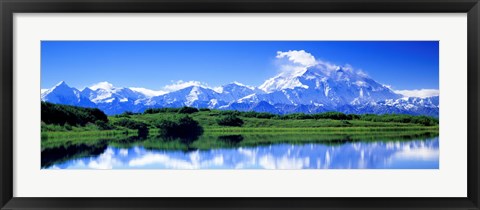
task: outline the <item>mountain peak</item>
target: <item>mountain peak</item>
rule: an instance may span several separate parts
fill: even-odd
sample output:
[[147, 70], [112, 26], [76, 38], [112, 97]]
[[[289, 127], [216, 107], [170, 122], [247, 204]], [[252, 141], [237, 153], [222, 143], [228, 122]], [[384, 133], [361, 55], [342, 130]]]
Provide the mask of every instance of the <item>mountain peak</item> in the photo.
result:
[[85, 87], [85, 88], [80, 91], [83, 92], [87, 92], [94, 91], [88, 87]]
[[62, 81], [58, 83], [54, 86], [46, 91], [44, 91], [44, 94], [47, 94], [53, 91], [67, 91], [76, 90], [76, 89], [69, 86], [65, 81]]
[[63, 81], [61, 81], [54, 86], [54, 87], [65, 86], [69, 87], [66, 83], [66, 82], [62, 80]]
[[233, 87], [237, 86], [238, 87], [242, 87], [247, 88], [252, 90], [256, 88], [253, 87], [248, 85], [245, 85], [245, 84], [244, 84], [236, 81], [232, 82], [228, 84], [221, 86], [224, 87], [230, 87], [234, 86]]
[[303, 74], [297, 75], [289, 75], [281, 74], [267, 80], [261, 85], [258, 88], [263, 91], [269, 93], [276, 91], [287, 89], [295, 89], [293, 88], [299, 87], [307, 89], [308, 87], [300, 82], [299, 79], [305, 72], [301, 73]]
[[245, 87], [248, 85], [245, 85], [239, 82], [235, 81], [231, 83], [229, 84], [231, 84], [239, 86], [244, 86]]
[[[308, 67], [302, 74], [290, 75], [278, 75], [268, 80], [260, 87], [264, 86], [269, 89], [264, 92], [257, 88], [250, 87], [238, 82], [233, 82], [227, 85], [219, 86], [220, 90], [196, 84], [191, 84], [180, 89], [169, 92], [165, 91], [155, 91], [143, 88], [117, 88], [107, 82], [101, 82], [80, 91], [67, 85], [64, 81], [59, 82], [56, 86], [48, 90], [42, 90], [41, 96], [42, 100], [55, 103], [88, 107], [96, 107], [104, 111], [108, 114], [117, 114], [126, 111], [135, 111], [142, 110], [148, 107], [170, 107], [187, 106], [242, 110], [246, 111], [250, 110], [275, 113], [286, 113], [301, 112], [312, 113], [333, 110], [351, 113], [402, 113], [423, 114], [438, 116], [438, 97], [426, 98], [413, 97], [401, 99], [401, 95], [392, 91], [389, 87], [381, 84], [366, 76], [359, 75], [354, 71], [343, 69], [342, 77], [338, 78], [336, 73], [338, 69], [326, 73], [322, 67]], [[421, 94], [433, 90], [420, 90]], [[396, 91], [407, 95], [408, 91]]]

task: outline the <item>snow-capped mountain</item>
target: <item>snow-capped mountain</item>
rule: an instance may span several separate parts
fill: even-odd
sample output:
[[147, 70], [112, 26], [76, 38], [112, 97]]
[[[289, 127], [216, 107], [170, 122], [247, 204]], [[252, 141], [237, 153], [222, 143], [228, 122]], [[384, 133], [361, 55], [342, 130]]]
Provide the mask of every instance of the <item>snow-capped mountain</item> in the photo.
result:
[[[228, 84], [216, 89], [216, 91], [220, 93], [221, 97], [221, 101], [234, 101], [242, 98], [248, 95], [252, 94], [256, 92], [255, 88], [242, 84], [238, 82], [234, 82], [229, 84]], [[257, 92], [259, 91], [258, 89]]]
[[61, 81], [53, 87], [47, 90], [41, 92], [41, 97], [42, 101], [47, 101], [53, 103], [69, 105], [73, 105], [85, 107], [94, 107], [97, 105], [88, 99], [89, 98], [84, 97], [78, 89], [70, 87], [63, 81]]
[[179, 107], [183, 106], [202, 107], [207, 107], [211, 104], [215, 104], [219, 97], [219, 93], [215, 92], [214, 90], [199, 86], [191, 86], [163, 95], [150, 98], [152, 99], [147, 100], [147, 104], [153, 106], [157, 106], [161, 107], [165, 106], [170, 107]]
[[231, 102], [242, 98], [250, 94], [254, 94], [254, 88], [246, 86], [242, 84], [234, 82], [234, 83], [229, 84], [213, 89], [205, 87], [193, 85], [179, 90], [162, 95], [153, 97], [149, 99], [145, 100], [145, 104], [149, 106], [170, 107], [180, 107], [185, 106], [200, 107], [217, 108], [226, 105]]
[[347, 66], [343, 67], [318, 63], [318, 64], [288, 72], [281, 73], [274, 77], [267, 80], [258, 87], [253, 87], [234, 82], [220, 87], [212, 88], [195, 83], [177, 90], [169, 91], [155, 91], [143, 88], [118, 88], [107, 82], [102, 82], [86, 88], [81, 91], [68, 86], [64, 81], [47, 90], [42, 90], [42, 100], [54, 103], [91, 107], [97, 107], [108, 114], [118, 114], [126, 111], [141, 112], [148, 108], [157, 107], [177, 107], [188, 106], [200, 108], [225, 109], [230, 110], [267, 112], [282, 114], [299, 112], [306, 113], [315, 113], [329, 111], [336, 111], [361, 114], [368, 113], [378, 114], [393, 113], [438, 116], [439, 112], [439, 97], [408, 97], [394, 92], [391, 88], [376, 81], [365, 74]]
[[143, 93], [135, 91], [128, 88], [116, 88], [111, 84], [107, 82], [102, 82], [98, 84], [91, 87], [87, 87], [81, 91], [81, 95], [88, 98], [96, 104], [105, 103], [110, 103], [116, 100], [121, 102], [134, 101], [138, 99], [144, 98], [146, 97]]
[[156, 91], [143, 88], [118, 88], [107, 82], [101, 82], [90, 87], [85, 88], [81, 91], [68, 85], [63, 81], [50, 89], [42, 90], [41, 100], [61, 104], [82, 106], [83, 107], [96, 107], [108, 114], [118, 114], [126, 111], [141, 112], [148, 108], [155, 107], [181, 107], [186, 106], [216, 108], [226, 105], [231, 102], [237, 100], [255, 92], [255, 88], [244, 85], [236, 82], [212, 89], [198, 85], [192, 85], [182, 89], [167, 93], [160, 91]]
[[312, 105], [333, 108], [344, 105], [359, 105], [368, 102], [374, 102], [389, 99], [397, 99], [403, 97], [395, 93], [389, 88], [360, 73], [353, 72], [352, 70], [339, 67], [332, 71], [321, 65], [318, 65], [293, 74], [286, 75], [282, 74], [268, 80], [258, 88], [264, 91], [264, 93], [259, 93], [245, 97], [237, 101], [239, 103], [257, 103], [263, 101], [273, 104]]

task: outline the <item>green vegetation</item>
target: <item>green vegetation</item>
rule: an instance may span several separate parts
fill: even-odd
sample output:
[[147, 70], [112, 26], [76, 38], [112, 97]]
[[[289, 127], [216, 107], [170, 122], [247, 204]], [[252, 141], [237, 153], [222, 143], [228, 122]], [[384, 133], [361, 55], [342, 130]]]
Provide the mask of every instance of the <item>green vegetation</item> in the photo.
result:
[[225, 111], [221, 114], [226, 114], [233, 115], [250, 118], [269, 119], [294, 120], [314, 119], [317, 120], [325, 119], [338, 120], [355, 120], [377, 122], [388, 122], [407, 123], [420, 124], [428, 126], [438, 125], [438, 119], [432, 117], [424, 116], [416, 116], [401, 114], [389, 114], [381, 115], [367, 114], [363, 115], [351, 114], [346, 114], [339, 112], [329, 112], [314, 114], [295, 113], [291, 114], [283, 115], [278, 115], [269, 113], [247, 112], [229, 111]]
[[189, 107], [183, 107], [179, 109], [178, 112], [178, 113], [183, 114], [191, 114], [196, 112], [200, 112], [199, 111], [197, 108]]
[[162, 137], [173, 139], [178, 138], [190, 141], [196, 140], [203, 132], [203, 128], [199, 124], [199, 123], [188, 116], [183, 116], [175, 120], [168, 120], [164, 119], [154, 122], [154, 124], [159, 130], [158, 135]]
[[137, 133], [139, 137], [147, 137], [149, 132], [149, 129], [147, 124], [142, 122], [133, 120], [126, 118], [120, 118], [119, 120], [114, 122], [114, 125], [122, 127], [129, 129], [133, 129], [137, 130]]
[[[212, 110], [187, 107], [177, 108], [160, 108], [148, 109], [141, 113], [126, 112], [122, 114], [108, 117], [98, 109], [92, 109], [46, 103], [42, 102], [42, 160], [44, 152], [62, 154], [73, 150], [80, 149], [85, 152], [73, 153], [75, 157], [82, 156], [97, 152], [101, 145], [105, 144], [121, 147], [127, 147], [133, 145], [139, 145], [152, 149], [172, 149], [181, 150], [264, 145], [279, 143], [312, 143], [337, 144], [353, 141], [373, 141], [408, 140], [434, 137], [438, 135], [438, 119], [425, 116], [417, 116], [390, 114], [386, 115], [358, 115], [330, 112], [315, 114], [305, 114], [299, 113], [284, 115], [265, 113]], [[50, 155], [52, 160], [58, 160], [58, 156]], [[46, 161], [47, 166], [53, 161]]]
[[244, 121], [236, 116], [234, 115], [229, 115], [222, 117], [218, 119], [217, 120], [217, 124], [221, 126], [242, 126], [244, 123]]
[[41, 102], [41, 121], [47, 124], [66, 125], [77, 125], [84, 126], [88, 123], [94, 123], [98, 121], [108, 122], [108, 118], [101, 110], [94, 108], [84, 108], [71, 106], [61, 105], [54, 104], [46, 102]]

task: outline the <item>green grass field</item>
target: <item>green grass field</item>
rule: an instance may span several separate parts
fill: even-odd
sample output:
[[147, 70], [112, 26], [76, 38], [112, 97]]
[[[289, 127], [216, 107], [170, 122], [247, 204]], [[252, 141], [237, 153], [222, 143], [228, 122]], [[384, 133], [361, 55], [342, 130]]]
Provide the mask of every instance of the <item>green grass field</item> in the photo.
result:
[[[318, 119], [304, 119], [292, 120], [270, 119], [264, 119], [243, 117], [239, 116], [244, 122], [242, 128], [311, 128], [334, 127], [425, 127], [417, 124], [389, 122], [376, 122], [357, 120], [350, 120], [346, 121], [344, 120]], [[213, 110], [209, 111], [201, 111], [187, 115], [200, 123], [205, 130], [219, 128], [223, 128], [226, 126], [219, 126], [216, 121], [223, 111]], [[166, 113], [147, 114], [137, 115], [128, 115], [129, 119], [140, 121], [149, 124], [160, 119], [174, 119], [183, 114], [166, 112]], [[109, 120], [113, 123], [122, 117], [114, 117], [110, 116]]]
[[[171, 112], [148, 114], [140, 114], [108, 116], [109, 124], [114, 125], [119, 121], [126, 119], [144, 123], [149, 126], [148, 136], [144, 138], [136, 138], [137, 130], [116, 126], [109, 130], [102, 130], [94, 124], [90, 123], [84, 126], [42, 124], [42, 150], [59, 147], [68, 147], [74, 145], [93, 145], [106, 143], [121, 147], [138, 145], [154, 149], [178, 149], [182, 150], [193, 149], [206, 149], [239, 146], [251, 146], [278, 143], [310, 143], [314, 142], [330, 144], [336, 144], [348, 141], [373, 141], [404, 140], [428, 138], [438, 136], [438, 125], [428, 126], [412, 123], [388, 122], [378, 122], [361, 120], [303, 119], [263, 119], [251, 117], [238, 117], [245, 123], [240, 127], [220, 126], [217, 122], [223, 111], [212, 110], [196, 112], [189, 114], [182, 114]], [[203, 134], [193, 139], [186, 140], [178, 139], [169, 139], [159, 136], [159, 129], [152, 125], [159, 120], [174, 120], [187, 115], [196, 120], [203, 129]]]

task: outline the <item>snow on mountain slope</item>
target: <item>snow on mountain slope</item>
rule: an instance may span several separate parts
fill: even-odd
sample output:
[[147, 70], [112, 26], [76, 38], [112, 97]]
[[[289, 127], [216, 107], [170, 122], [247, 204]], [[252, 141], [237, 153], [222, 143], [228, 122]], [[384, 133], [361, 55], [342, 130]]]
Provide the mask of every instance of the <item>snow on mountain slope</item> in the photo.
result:
[[228, 103], [239, 99], [249, 94], [254, 93], [254, 89], [250, 87], [237, 83], [233, 83], [222, 86], [221, 89], [217, 88], [216, 90], [198, 85], [191, 86], [172, 92], [162, 95], [153, 97], [149, 99], [145, 100], [145, 104], [152, 106], [167, 107], [165, 106], [174, 107], [187, 106], [204, 107], [215, 108], [224, 105]]
[[96, 104], [103, 103], [110, 103], [116, 100], [121, 102], [134, 101], [142, 98], [146, 98], [147, 96], [140, 92], [134, 91], [128, 88], [118, 88], [107, 82], [101, 82], [95, 85], [88, 87], [81, 91], [82, 96], [86, 97]]
[[78, 89], [72, 88], [62, 82], [47, 90], [42, 90], [41, 94], [42, 100], [56, 103], [100, 108], [108, 114], [118, 114], [126, 111], [141, 112], [147, 108], [158, 107], [175, 107], [190, 106], [200, 108], [226, 109], [244, 111], [258, 111], [285, 114], [298, 112], [309, 113], [332, 111], [361, 114], [368, 113], [380, 114], [389, 113], [399, 113], [438, 116], [439, 104], [438, 90], [427, 89], [394, 91], [388, 86], [376, 81], [364, 73], [354, 69], [349, 65], [340, 66], [315, 59], [312, 55], [304, 51], [277, 52], [277, 58], [286, 59], [291, 63], [282, 67], [282, 71], [259, 86], [253, 87], [236, 82], [213, 88], [209, 87], [203, 83], [198, 81], [178, 82], [164, 87], [162, 91], [155, 91], [139, 87], [131, 88], [119, 88], [107, 82], [101, 82], [79, 91]]
[[45, 91], [41, 94], [41, 100], [43, 101], [47, 101], [53, 103], [69, 105], [74, 105], [88, 107], [93, 107], [96, 105], [87, 98], [81, 96], [81, 92], [75, 88], [70, 87], [63, 81], [60, 82], [53, 87], [52, 88]]
[[233, 82], [233, 83], [228, 84], [221, 87], [221, 91], [219, 93], [219, 100], [221, 101], [230, 102], [236, 100], [237, 100], [251, 94], [256, 93], [255, 88], [248, 86], [242, 84], [237, 82]]
[[180, 107], [184, 106], [201, 107], [246, 111], [264, 111], [274, 113], [292, 113], [296, 112], [313, 113], [328, 111], [341, 111], [347, 113], [374, 113], [378, 114], [389, 113], [423, 114], [438, 116], [439, 102], [438, 96], [425, 98], [411, 97], [403, 97], [387, 87], [380, 84], [369, 78], [361, 77], [354, 80], [337, 75], [323, 76], [311, 76], [319, 73], [314, 69], [305, 72], [296, 79], [309, 88], [299, 87], [283, 89], [267, 93], [257, 89], [235, 83], [224, 85], [220, 91], [200, 86], [192, 86], [161, 95], [154, 96], [126, 88], [117, 88], [112, 85], [106, 85], [86, 88], [81, 91], [70, 87], [64, 82], [60, 83], [41, 94], [42, 100], [55, 103], [88, 107], [97, 107], [109, 114], [118, 114], [127, 111], [141, 112], [150, 107]]
[[148, 100], [147, 104], [152, 106], [167, 107], [195, 106], [195, 105], [199, 106], [203, 106], [207, 107], [211, 99], [215, 99], [219, 94], [213, 90], [209, 89], [199, 86], [191, 86], [172, 92], [159, 96], [153, 97]]
[[167, 93], [169, 93], [168, 92], [160, 90], [158, 91], [148, 89], [144, 88], [136, 87], [130, 87], [131, 90], [139, 93], [144, 95], [146, 97], [151, 97], [163, 95]]
[[[278, 75], [262, 84], [259, 88], [266, 92], [248, 96], [236, 101], [242, 103], [256, 103], [260, 101], [266, 101], [272, 104], [283, 104], [304, 105], [315, 104], [333, 107], [346, 104], [358, 105], [370, 101], [379, 101], [389, 99], [397, 99], [403, 97], [395, 93], [389, 88], [379, 83], [365, 75], [346, 68], [338, 67], [334, 70], [328, 69], [322, 65], [317, 65], [296, 73], [287, 75], [283, 74]], [[285, 81], [295, 81], [285, 83]]]

